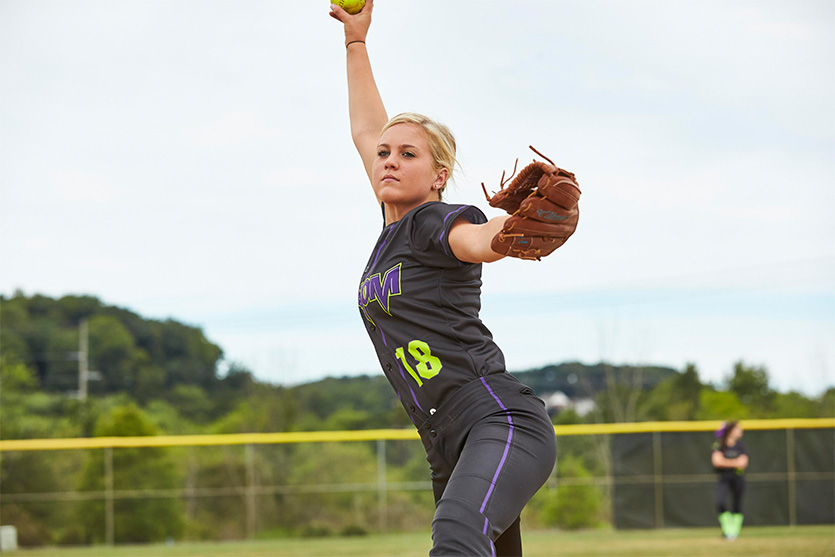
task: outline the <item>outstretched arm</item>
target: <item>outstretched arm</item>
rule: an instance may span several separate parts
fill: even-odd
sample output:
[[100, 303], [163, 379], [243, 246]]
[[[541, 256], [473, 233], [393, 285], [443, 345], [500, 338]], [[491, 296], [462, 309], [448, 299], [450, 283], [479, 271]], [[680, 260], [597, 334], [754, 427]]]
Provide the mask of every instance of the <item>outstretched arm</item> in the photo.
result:
[[388, 118], [380, 95], [374, 79], [365, 42], [370, 25], [373, 8], [373, 0], [367, 0], [361, 12], [352, 16], [338, 6], [332, 4], [330, 16], [343, 23], [347, 53], [347, 69], [349, 112], [352, 137], [370, 180], [371, 178], [371, 166], [374, 159], [381, 130], [387, 122]]
[[462, 218], [457, 219], [450, 228], [449, 237], [449, 243], [454, 255], [461, 261], [472, 263], [482, 263], [496, 261], [506, 256], [491, 250], [491, 243], [496, 234], [500, 232], [510, 215], [494, 217], [484, 224], [473, 224]]

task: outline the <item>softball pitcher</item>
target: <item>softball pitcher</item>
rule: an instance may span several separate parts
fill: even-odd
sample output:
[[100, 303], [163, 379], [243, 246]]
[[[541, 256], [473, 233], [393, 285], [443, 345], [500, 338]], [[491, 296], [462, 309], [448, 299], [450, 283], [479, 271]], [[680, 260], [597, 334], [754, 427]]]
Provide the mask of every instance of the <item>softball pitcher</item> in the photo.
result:
[[[432, 555], [522, 555], [519, 516], [524, 506], [549, 477], [557, 458], [554, 430], [541, 399], [506, 371], [504, 356], [479, 318], [482, 263], [495, 261], [507, 255], [536, 259], [565, 241], [577, 225], [576, 199], [572, 208], [547, 205], [554, 214], [541, 221], [506, 214], [489, 220], [476, 206], [446, 204], [440, 200], [455, 163], [455, 140], [447, 127], [419, 114], [401, 114], [389, 120], [374, 80], [365, 43], [374, 3], [369, 0], [361, 12], [352, 16], [334, 4], [329, 15], [343, 23], [346, 38], [349, 111], [352, 136], [382, 211], [384, 225], [362, 275], [358, 295], [360, 313], [383, 370], [420, 435], [430, 464], [436, 507], [432, 527]], [[513, 182], [553, 186], [570, 174], [540, 162], [540, 167]], [[576, 184], [571, 179], [554, 198], [580, 196]], [[545, 233], [530, 235], [526, 223]]]

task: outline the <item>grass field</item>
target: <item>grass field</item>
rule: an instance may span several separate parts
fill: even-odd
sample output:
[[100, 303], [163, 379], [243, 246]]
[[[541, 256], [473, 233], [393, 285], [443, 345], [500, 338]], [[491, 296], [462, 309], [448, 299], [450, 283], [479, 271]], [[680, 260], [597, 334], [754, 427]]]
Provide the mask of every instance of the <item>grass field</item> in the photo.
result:
[[[689, 556], [793, 556], [835, 556], [835, 526], [805, 526], [801, 527], [753, 527], [744, 529], [741, 537], [732, 543], [721, 539], [717, 529], [676, 529], [652, 531], [628, 531], [594, 530], [579, 532], [535, 531], [523, 533], [525, 553], [527, 557], [583, 556], [632, 556], [636, 557]], [[217, 543], [183, 543], [170, 546], [160, 545], [77, 548], [51, 548], [23, 550], [18, 553], [30, 557], [183, 557], [188, 556], [227, 557], [411, 557], [426, 556], [430, 547], [429, 532], [347, 538], [291, 539]]]

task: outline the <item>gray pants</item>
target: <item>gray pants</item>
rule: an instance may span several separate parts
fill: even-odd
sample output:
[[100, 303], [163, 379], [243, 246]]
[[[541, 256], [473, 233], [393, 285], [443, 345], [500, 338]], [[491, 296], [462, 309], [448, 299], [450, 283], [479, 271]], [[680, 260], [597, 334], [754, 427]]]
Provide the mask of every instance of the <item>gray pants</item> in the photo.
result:
[[436, 510], [432, 525], [433, 546], [429, 556], [451, 555], [468, 556], [514, 556], [522, 554], [519, 520], [521, 510], [550, 476], [556, 459], [556, 441], [553, 427], [541, 401], [531, 390], [506, 372], [476, 379], [464, 386], [439, 408], [419, 429], [431, 468]]

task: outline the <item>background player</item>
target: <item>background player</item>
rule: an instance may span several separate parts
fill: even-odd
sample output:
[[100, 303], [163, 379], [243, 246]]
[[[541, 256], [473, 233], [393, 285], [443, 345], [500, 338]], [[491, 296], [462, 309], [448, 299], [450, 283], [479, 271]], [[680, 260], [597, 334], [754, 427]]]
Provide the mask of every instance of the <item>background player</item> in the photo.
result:
[[[734, 540], [738, 537], [741, 530], [743, 520], [742, 507], [742, 498], [745, 486], [744, 477], [744, 472], [748, 465], [748, 457], [745, 447], [741, 441], [743, 434], [743, 429], [737, 421], [729, 421], [719, 432], [719, 438], [714, 444], [711, 460], [718, 477], [716, 489], [716, 502], [720, 525], [724, 536], [730, 540]], [[730, 511], [726, 505], [729, 494], [731, 498]]]

